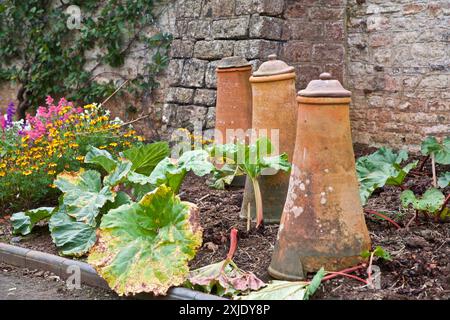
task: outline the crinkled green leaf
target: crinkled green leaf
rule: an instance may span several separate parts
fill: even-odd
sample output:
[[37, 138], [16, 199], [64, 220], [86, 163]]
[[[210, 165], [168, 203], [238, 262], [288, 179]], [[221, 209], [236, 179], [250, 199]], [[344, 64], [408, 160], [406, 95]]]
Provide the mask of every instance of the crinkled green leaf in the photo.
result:
[[62, 255], [75, 256], [81, 256], [87, 253], [96, 241], [96, 227], [85, 223], [76, 221], [76, 220], [68, 215], [67, 208], [62, 204], [51, 217], [49, 223], [49, 228], [53, 241]]
[[169, 146], [167, 142], [158, 142], [149, 144], [127, 150], [123, 152], [124, 157], [131, 161], [133, 165], [132, 166], [131, 170], [145, 175], [149, 175], [160, 161], [169, 156], [170, 152]]
[[13, 226], [14, 234], [19, 234], [26, 235], [30, 234], [35, 224], [41, 221], [48, 219], [51, 215], [54, 209], [53, 207], [44, 207], [36, 209], [30, 210], [23, 212], [19, 212], [12, 215], [10, 219], [12, 226]]
[[392, 258], [389, 252], [383, 249], [382, 247], [378, 246], [377, 246], [374, 251], [374, 256], [375, 256], [387, 261], [392, 261]]
[[402, 205], [405, 207], [412, 205], [414, 209], [431, 213], [433, 214], [440, 210], [444, 204], [445, 198], [444, 194], [440, 190], [432, 188], [423, 193], [422, 197], [417, 198], [411, 190], [407, 190], [402, 193], [401, 196]]
[[360, 188], [360, 196], [362, 204], [366, 204], [368, 199], [375, 190], [386, 185], [394, 185], [398, 186], [402, 184], [409, 171], [416, 167], [418, 163], [418, 161], [409, 164], [402, 168], [400, 164], [408, 158], [407, 152], [403, 150], [397, 154], [388, 148], [381, 148], [371, 155], [360, 157], [356, 163], [356, 167]]
[[119, 295], [135, 294], [141, 292], [151, 292], [157, 295], [166, 294], [169, 288], [183, 283], [189, 271], [188, 262], [195, 256], [197, 248], [201, 245], [201, 230], [197, 221], [198, 210], [195, 205], [181, 201], [170, 188], [163, 185], [147, 195], [138, 203], [125, 205], [111, 211], [102, 218], [97, 244], [92, 249], [87, 260]]
[[96, 171], [91, 170], [87, 171], [83, 171], [83, 170], [76, 173], [69, 173], [65, 172], [59, 175], [55, 181], [55, 185], [62, 191], [65, 192], [63, 196], [63, 202], [66, 207], [66, 210], [68, 214], [79, 222], [83, 222], [94, 227], [96, 226], [96, 218], [99, 213], [101, 208], [109, 201], [113, 202], [116, 194], [107, 186], [102, 188], [101, 181], [101, 175]]
[[450, 135], [449, 137], [444, 138], [442, 143], [439, 143], [435, 137], [429, 137], [424, 140], [421, 147], [422, 154], [427, 155], [434, 154], [436, 163], [446, 165], [450, 165]]
[[95, 147], [91, 146], [88, 152], [85, 157], [84, 162], [90, 164], [95, 164], [101, 166], [107, 173], [111, 173], [116, 167], [117, 166], [117, 162], [113, 157], [108, 151], [99, 149]]
[[438, 186], [441, 188], [445, 188], [449, 186], [450, 186], [450, 172], [446, 172], [441, 176], [439, 177], [438, 182]]
[[230, 185], [238, 173], [239, 171], [239, 167], [233, 164], [224, 164], [220, 169], [216, 168], [213, 173], [212, 182], [210, 186], [216, 189], [221, 190], [225, 189], [225, 185]]
[[150, 175], [150, 183], [155, 187], [159, 186], [163, 184], [171, 188], [177, 194], [185, 177], [188, 171], [192, 171], [199, 176], [203, 176], [210, 173], [214, 170], [214, 166], [209, 160], [209, 153], [203, 150], [196, 150], [183, 153], [179, 159], [174, 159], [166, 158], [159, 163]]
[[237, 267], [232, 261], [225, 260], [220, 262], [205, 266], [195, 270], [191, 271], [187, 280], [185, 286], [192, 289], [221, 296], [232, 296], [250, 291], [251, 290], [258, 290], [266, 284], [257, 277], [253, 273], [244, 271]]
[[117, 166], [109, 175], [104, 178], [104, 184], [110, 186], [115, 186], [122, 183], [126, 181], [127, 176], [130, 172], [132, 167], [132, 163], [129, 161], [121, 161]]

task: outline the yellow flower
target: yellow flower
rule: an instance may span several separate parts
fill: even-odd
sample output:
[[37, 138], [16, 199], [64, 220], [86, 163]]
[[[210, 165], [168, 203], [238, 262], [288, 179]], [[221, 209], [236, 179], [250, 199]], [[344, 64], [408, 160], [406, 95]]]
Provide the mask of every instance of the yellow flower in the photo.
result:
[[108, 144], [113, 147], [117, 147], [119, 145], [115, 142], [111, 142], [113, 143]]
[[56, 189], [56, 185], [52, 184], [50, 184], [49, 187], [54, 189], [55, 187]]
[[106, 149], [108, 147], [106, 146], [100, 146], [99, 149]]
[[6, 172], [0, 171], [0, 177], [4, 177], [6, 174]]
[[75, 160], [82, 161], [84, 160], [84, 156], [79, 156], [75, 158], [77, 159]]
[[51, 168], [57, 167], [57, 164], [55, 163], [50, 163], [49, 162], [48, 167]]
[[71, 148], [77, 148], [80, 146], [76, 143], [70, 143], [69, 146]]
[[54, 170], [49, 170], [48, 173], [48, 175], [52, 175], [56, 174], [56, 171]]
[[26, 176], [33, 174], [32, 173], [32, 171], [30, 170], [28, 170], [21, 173]]
[[145, 140], [145, 138], [141, 136], [136, 136], [136, 140], [137, 140], [141, 142]]
[[6, 163], [0, 163], [0, 169], [6, 168]]

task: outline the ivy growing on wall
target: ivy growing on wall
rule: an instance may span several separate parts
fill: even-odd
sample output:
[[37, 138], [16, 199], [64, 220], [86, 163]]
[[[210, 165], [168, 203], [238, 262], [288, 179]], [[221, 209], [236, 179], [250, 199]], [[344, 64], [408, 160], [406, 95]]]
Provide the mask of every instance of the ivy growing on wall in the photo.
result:
[[[125, 78], [117, 72], [109, 77], [128, 81], [126, 89], [135, 94], [143, 93], [159, 86], [155, 76], [168, 65], [168, 52], [172, 38], [170, 34], [151, 30], [156, 24], [156, 9], [162, 0], [46, 0], [5, 0], [0, 2], [0, 82], [15, 82], [19, 87], [17, 98], [19, 102], [18, 111], [20, 117], [24, 117], [26, 110], [41, 103], [45, 95], [64, 96], [71, 100], [82, 100], [87, 102], [100, 101], [116, 91], [117, 83], [96, 80], [103, 75], [99, 71], [102, 66], [120, 68], [136, 43], [140, 44], [139, 49], [148, 54], [140, 72], [132, 78]], [[80, 9], [81, 15], [75, 16], [69, 11], [73, 8]], [[87, 58], [87, 52], [96, 52], [95, 56]]]

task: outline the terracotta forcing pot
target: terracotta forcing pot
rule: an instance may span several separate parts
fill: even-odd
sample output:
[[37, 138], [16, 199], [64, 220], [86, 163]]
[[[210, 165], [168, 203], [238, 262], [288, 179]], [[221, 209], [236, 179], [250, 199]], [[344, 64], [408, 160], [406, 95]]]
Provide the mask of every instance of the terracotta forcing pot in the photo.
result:
[[219, 144], [232, 143], [238, 140], [248, 139], [248, 131], [251, 127], [252, 123], [252, 93], [249, 78], [252, 72], [252, 65], [242, 57], [228, 57], [220, 61], [216, 70], [217, 74], [217, 92], [216, 115], [216, 124], [215, 143]]
[[355, 265], [362, 261], [361, 255], [362, 251], [370, 249], [370, 240], [361, 205], [360, 203], [349, 117], [349, 107], [351, 93], [343, 88], [339, 81], [331, 79], [331, 74], [322, 73], [319, 80], [311, 81], [306, 89], [299, 92], [298, 101], [298, 123], [295, 148], [288, 195], [281, 220], [277, 241], [269, 270], [270, 275], [277, 279], [292, 280], [303, 279], [307, 272], [316, 272], [322, 267], [329, 271], [334, 271]]
[[[268, 61], [262, 64], [250, 79], [253, 93], [253, 104], [252, 127], [258, 137], [267, 136], [278, 147], [274, 155], [286, 153], [291, 162], [294, 149], [297, 120], [297, 107], [295, 85], [295, 69], [278, 59], [276, 55], [270, 55]], [[259, 178], [259, 182], [263, 201], [264, 223], [279, 223], [289, 184], [289, 173], [279, 172], [274, 175], [264, 175]], [[251, 181], [247, 178], [241, 213], [241, 218], [246, 218], [249, 206], [252, 217], [256, 217], [256, 212], [253, 188]], [[273, 137], [271, 133], [272, 129], [277, 130]]]

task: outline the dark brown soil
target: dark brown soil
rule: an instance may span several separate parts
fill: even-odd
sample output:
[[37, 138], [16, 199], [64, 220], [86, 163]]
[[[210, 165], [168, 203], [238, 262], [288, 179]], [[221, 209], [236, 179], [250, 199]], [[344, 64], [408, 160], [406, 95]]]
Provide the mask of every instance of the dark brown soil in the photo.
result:
[[[376, 217], [367, 215], [366, 219], [373, 245], [380, 246], [392, 255], [392, 262], [376, 261], [381, 270], [381, 290], [369, 290], [364, 284], [348, 278], [338, 278], [325, 282], [313, 298], [316, 299], [450, 299], [450, 224], [437, 222], [432, 219], [421, 217], [410, 225], [409, 230], [404, 227], [413, 216], [414, 211], [403, 209], [400, 203], [399, 196], [402, 190], [394, 187], [385, 187], [376, 193], [370, 200], [366, 208], [375, 210], [388, 216], [400, 224], [402, 229], [398, 230], [390, 224]], [[264, 230], [246, 232], [246, 222], [238, 217], [244, 191], [240, 188], [234, 188], [224, 191], [215, 190], [208, 187], [206, 179], [188, 175], [180, 194], [182, 199], [197, 204], [201, 211], [201, 223], [204, 230], [203, 245], [197, 256], [191, 264], [191, 268], [195, 268], [223, 260], [227, 254], [229, 232], [233, 227], [239, 229], [239, 245], [234, 260], [240, 268], [253, 272], [263, 280], [269, 280], [266, 270], [269, 265], [279, 225], [266, 225]], [[46, 227], [36, 229], [31, 236], [14, 239], [18, 245], [37, 250], [56, 253]], [[410, 174], [405, 185], [420, 193], [431, 185], [431, 168], [428, 162], [423, 171]], [[0, 241], [7, 242], [12, 241], [11, 228], [7, 221], [0, 222]], [[354, 149], [357, 157], [376, 150], [358, 146]], [[366, 279], [367, 274], [363, 271], [354, 274]], [[438, 173], [450, 169], [438, 167]]]

